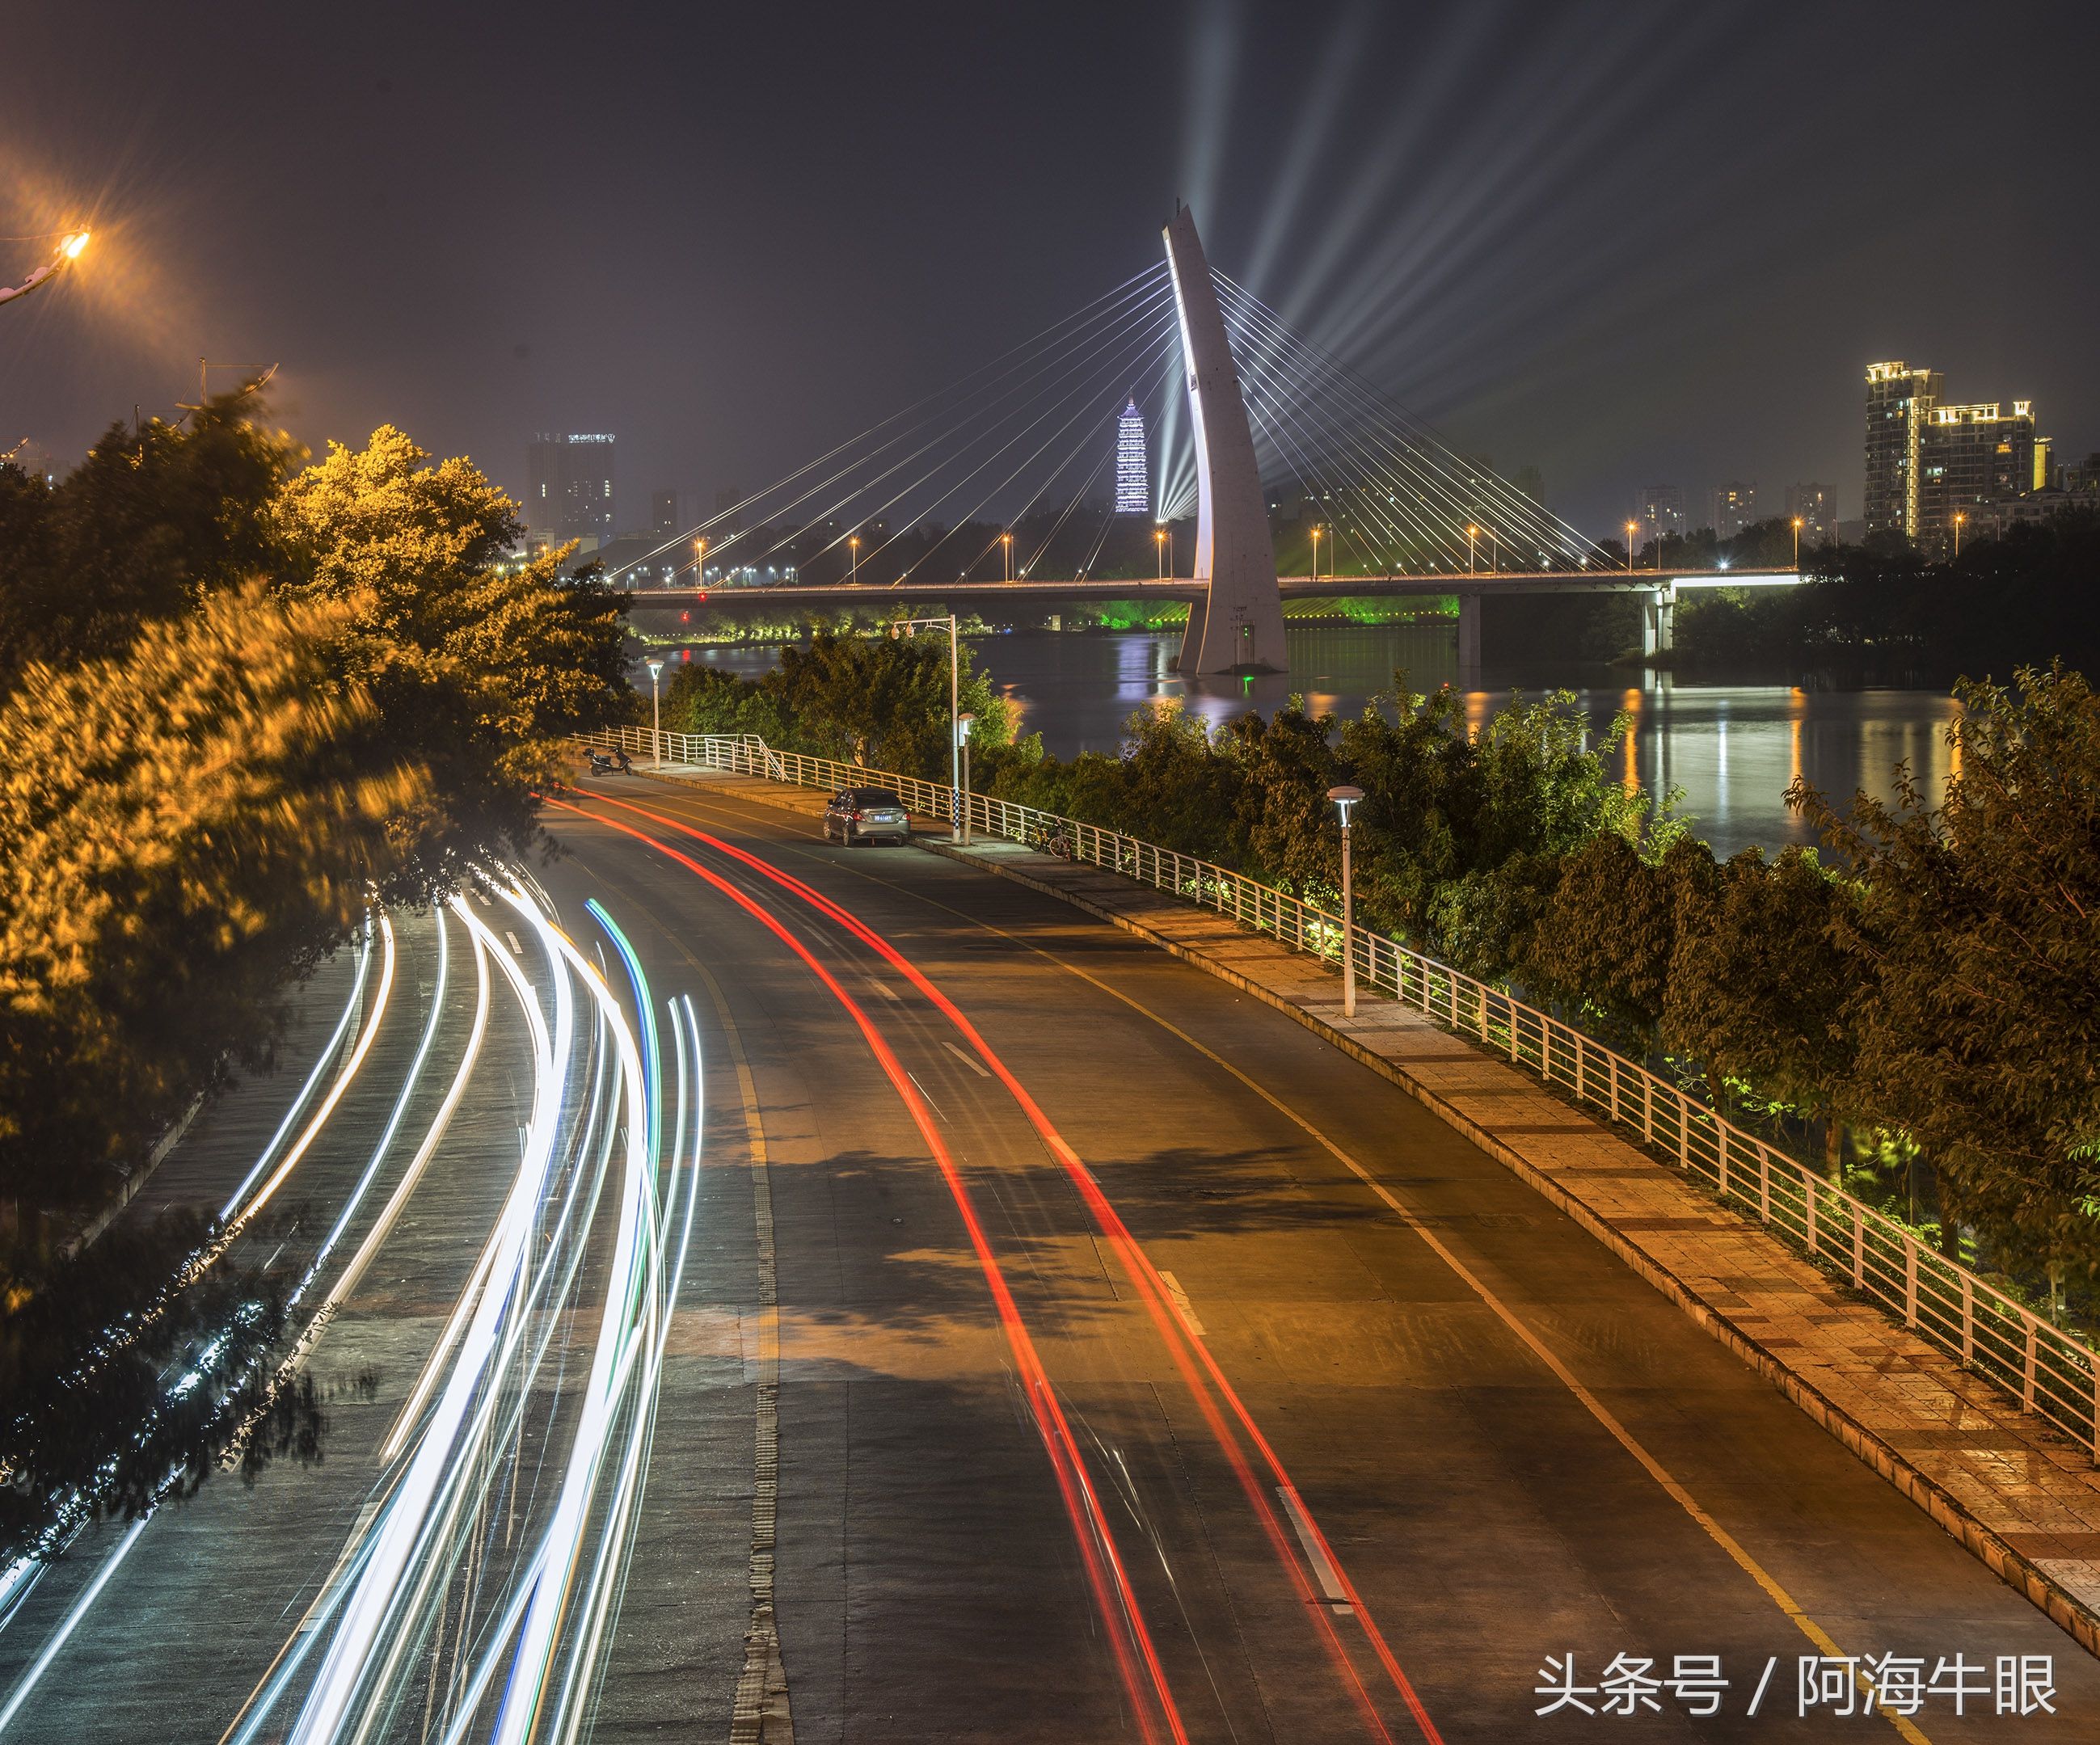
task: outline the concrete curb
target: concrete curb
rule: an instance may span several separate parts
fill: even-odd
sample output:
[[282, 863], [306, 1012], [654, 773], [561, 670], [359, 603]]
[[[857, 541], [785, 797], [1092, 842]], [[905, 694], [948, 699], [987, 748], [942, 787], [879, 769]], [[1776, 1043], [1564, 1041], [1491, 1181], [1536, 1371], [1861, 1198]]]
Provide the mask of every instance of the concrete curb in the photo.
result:
[[962, 852], [955, 844], [915, 839], [915, 846], [1051, 896], [1133, 935], [1278, 1010], [1405, 1091], [1562, 1210], [1926, 1514], [2009, 1586], [2023, 1595], [2093, 1655], [2100, 1658], [2100, 1615], [2063, 1588], [1966, 1508], [1956, 1496], [1699, 1294], [1696, 1290], [1639, 1249], [1586, 1203], [1395, 1063], [1383, 1060], [1316, 1016], [1224, 964], [1176, 942], [1129, 916], [1117, 914], [1011, 866]]

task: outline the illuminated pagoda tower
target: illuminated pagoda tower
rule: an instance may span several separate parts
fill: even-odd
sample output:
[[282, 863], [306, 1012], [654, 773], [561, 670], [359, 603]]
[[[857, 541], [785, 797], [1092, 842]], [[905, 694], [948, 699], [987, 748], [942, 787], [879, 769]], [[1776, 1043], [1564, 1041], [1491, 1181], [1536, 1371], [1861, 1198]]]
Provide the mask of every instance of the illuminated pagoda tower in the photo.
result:
[[1144, 421], [1132, 397], [1119, 417], [1118, 429], [1115, 509], [1117, 514], [1147, 514], [1150, 507]]

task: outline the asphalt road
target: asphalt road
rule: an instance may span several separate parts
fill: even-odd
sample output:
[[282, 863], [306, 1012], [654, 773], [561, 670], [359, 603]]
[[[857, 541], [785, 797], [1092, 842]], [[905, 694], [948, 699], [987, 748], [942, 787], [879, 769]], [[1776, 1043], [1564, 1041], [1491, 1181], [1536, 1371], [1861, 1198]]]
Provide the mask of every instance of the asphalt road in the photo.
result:
[[[783, 1326], [779, 1633], [799, 1739], [1167, 1738], [1300, 1740], [1422, 1734], [1401, 1681], [1443, 1738], [1544, 1738], [1628, 1725], [1661, 1737], [1821, 1737], [1893, 1724], [1797, 1707], [1801, 1655], [1956, 1656], [2053, 1655], [2059, 1716], [2005, 1716], [1930, 1697], [1908, 1725], [1930, 1739], [2100, 1733], [2100, 1669], [1908, 1505], [1577, 1228], [1400, 1092], [1268, 1007], [1047, 897], [920, 851], [836, 848], [805, 819], [726, 795], [640, 781], [595, 784], [591, 813], [555, 821], [567, 854], [546, 876], [566, 906], [590, 892], [626, 917], [660, 980], [707, 969], [751, 1064], [770, 1165]], [[1012, 1348], [951, 1189], [844, 1000], [855, 1002], [923, 1097], [1081, 1452], [1128, 1584], [1102, 1605]], [[1085, 1167], [1245, 1410], [1239, 1417], [1172, 1329], [1012, 1091], [900, 965], [730, 850], [749, 853], [849, 912], [954, 1002]], [[1573, 1654], [1583, 1686], [1625, 1654], [1667, 1681], [1679, 1655], [1720, 1655], [1725, 1712], [1696, 1720], [1667, 1686], [1635, 1716], [1534, 1712], [1547, 1658]], [[836, 992], [723, 888], [628, 831], [655, 838], [774, 916], [836, 980]], [[1779, 1661], [1756, 1716], [1744, 1712], [1773, 1656]]]
[[[2100, 1666], [1576, 1227], [1396, 1089], [1269, 1008], [1047, 897], [919, 850], [832, 848], [806, 819], [718, 790], [610, 780], [550, 820], [563, 852], [533, 872], [560, 924], [583, 941], [593, 898], [622, 928], [657, 998], [692, 1001], [707, 1080], [705, 1143], [631, 1548], [593, 1703], [595, 1737], [728, 1738], [733, 1697], [767, 1672], [746, 1644], [768, 1569], [785, 1699], [799, 1741], [1547, 1739], [1629, 1732], [1654, 1738], [2100, 1737]], [[416, 1373], [469, 1281], [530, 1112], [501, 1007], [453, 1130], [313, 1358], [320, 1377], [377, 1376], [336, 1403], [324, 1463], [223, 1481], [153, 1518], [2, 1738], [220, 1738], [355, 1539]], [[2056, 1714], [1998, 1715], [1992, 1694], [1928, 1697], [1913, 1717], [1863, 1716], [1841, 1673], [1798, 1715], [1802, 1655], [1965, 1659], [1989, 1686], [2000, 1655], [2051, 1657]], [[350, 1193], [417, 1035], [405, 1005], [298, 1184], [323, 1210]], [[221, 1106], [156, 1179], [152, 1203], [217, 1202], [289, 1095], [266, 1082]], [[116, 1536], [104, 1528], [54, 1568], [0, 1641], [0, 1698], [94, 1580]], [[463, 1611], [405, 1670], [382, 1737], [436, 1738], [468, 1663]], [[576, 1298], [549, 1315], [547, 1445], [565, 1433], [607, 1243], [580, 1254]], [[1636, 1713], [1537, 1712], [1548, 1659], [1573, 1656], [1581, 1700], [1601, 1711], [1613, 1656], [1648, 1663], [1621, 1685]], [[431, 998], [428, 919], [401, 921], [404, 987]], [[1679, 1656], [1719, 1657], [1720, 1713], [1670, 1683]], [[342, 999], [339, 965], [310, 990], [316, 1014]], [[295, 1069], [325, 1025], [311, 1017], [286, 1047]]]

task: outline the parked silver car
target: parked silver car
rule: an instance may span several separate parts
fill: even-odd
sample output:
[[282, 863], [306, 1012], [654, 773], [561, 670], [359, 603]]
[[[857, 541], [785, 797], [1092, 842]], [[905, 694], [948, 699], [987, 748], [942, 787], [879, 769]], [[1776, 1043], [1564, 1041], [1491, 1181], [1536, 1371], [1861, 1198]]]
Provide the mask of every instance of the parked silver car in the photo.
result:
[[894, 792], [878, 788], [849, 788], [840, 790], [830, 799], [823, 817], [826, 840], [836, 839], [848, 845], [885, 838], [898, 845], [909, 841], [909, 825], [903, 804]]

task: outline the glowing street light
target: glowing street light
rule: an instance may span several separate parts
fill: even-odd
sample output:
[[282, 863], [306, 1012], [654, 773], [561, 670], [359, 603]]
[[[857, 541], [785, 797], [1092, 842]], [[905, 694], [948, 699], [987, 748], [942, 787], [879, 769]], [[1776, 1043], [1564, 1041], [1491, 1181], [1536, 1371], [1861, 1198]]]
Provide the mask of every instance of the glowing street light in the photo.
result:
[[1627, 543], [1626, 569], [1629, 573], [1632, 571], [1634, 565], [1634, 544], [1638, 522], [1630, 519], [1625, 525]]
[[1156, 553], [1156, 571], [1158, 579], [1162, 580], [1166, 579], [1166, 544], [1167, 535], [1163, 529], [1156, 527], [1154, 532]]
[[1475, 560], [1476, 540], [1480, 531], [1476, 526], [1469, 523], [1466, 530], [1468, 540], [1468, 575], [1475, 574]]
[[51, 259], [33, 271], [17, 287], [0, 286], [0, 303], [9, 302], [38, 289], [77, 261], [88, 244], [90, 233], [85, 229], [66, 236], [56, 247]]
[[1317, 561], [1318, 544], [1323, 529], [1317, 524], [1311, 528], [1312, 557], [1311, 574], [1310, 580], [1317, 581], [1318, 576]]
[[1791, 524], [1793, 548], [1793, 568], [1798, 573], [1800, 568], [1799, 557], [1801, 535], [1804, 523], [1802, 518], [1798, 516], [1792, 518]]
[[697, 586], [704, 589], [706, 580], [704, 566], [704, 559], [707, 544], [707, 539], [704, 535], [696, 537], [694, 543], [695, 553], [694, 566]]
[[851, 556], [850, 565], [849, 581], [857, 584], [858, 573], [858, 553], [860, 540], [858, 535], [849, 535], [848, 542]]
[[1012, 571], [1012, 535], [1009, 531], [1000, 535], [1004, 561], [1004, 580], [1009, 584], [1014, 580]]
[[1353, 959], [1353, 928], [1350, 808], [1364, 799], [1363, 790], [1351, 784], [1330, 788], [1326, 796], [1338, 805], [1340, 815], [1342, 897], [1343, 906], [1343, 961], [1344, 1017], [1352, 1019], [1356, 1014], [1355, 977]]
[[1967, 518], [1965, 512], [1957, 512], [1952, 517], [1953, 530], [1953, 557], [1958, 560], [1962, 527]]
[[651, 679], [652, 697], [652, 742], [655, 769], [660, 772], [663, 766], [659, 681], [664, 663], [662, 659], [651, 658], [646, 663]]

